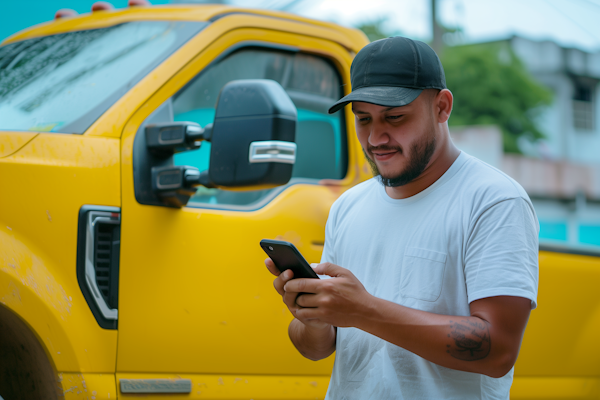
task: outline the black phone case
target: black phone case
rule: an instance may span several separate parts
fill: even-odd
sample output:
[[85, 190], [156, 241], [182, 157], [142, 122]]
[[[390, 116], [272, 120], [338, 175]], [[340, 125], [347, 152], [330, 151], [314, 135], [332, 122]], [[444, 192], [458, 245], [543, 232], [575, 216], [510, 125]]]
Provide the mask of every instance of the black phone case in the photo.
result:
[[294, 274], [294, 278], [319, 278], [312, 268], [293, 244], [285, 241], [279, 241], [275, 240], [263, 239], [260, 243], [261, 247], [265, 252], [273, 261], [276, 267], [282, 272], [288, 269], [292, 270]]

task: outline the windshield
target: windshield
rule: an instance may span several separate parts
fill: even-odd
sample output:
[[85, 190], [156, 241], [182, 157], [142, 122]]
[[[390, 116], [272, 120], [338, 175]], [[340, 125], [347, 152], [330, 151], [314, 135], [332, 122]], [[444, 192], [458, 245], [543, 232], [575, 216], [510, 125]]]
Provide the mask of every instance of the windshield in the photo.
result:
[[200, 22], [139, 21], [126, 23], [106, 28], [71, 32], [21, 41], [0, 47], [0, 130], [13, 130], [70, 133], [81, 134], [118, 99], [153, 69], [208, 24]]

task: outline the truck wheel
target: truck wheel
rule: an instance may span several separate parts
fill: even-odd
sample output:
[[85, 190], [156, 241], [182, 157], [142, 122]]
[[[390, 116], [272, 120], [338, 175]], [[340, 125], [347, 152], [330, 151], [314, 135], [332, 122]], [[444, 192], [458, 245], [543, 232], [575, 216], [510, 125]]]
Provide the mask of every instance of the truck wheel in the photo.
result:
[[3, 395], [5, 400], [58, 400], [58, 396], [60, 387], [57, 381], [57, 375], [47, 357], [43, 348], [35, 336], [23, 321], [9, 309], [0, 305], [0, 361], [0, 400]]

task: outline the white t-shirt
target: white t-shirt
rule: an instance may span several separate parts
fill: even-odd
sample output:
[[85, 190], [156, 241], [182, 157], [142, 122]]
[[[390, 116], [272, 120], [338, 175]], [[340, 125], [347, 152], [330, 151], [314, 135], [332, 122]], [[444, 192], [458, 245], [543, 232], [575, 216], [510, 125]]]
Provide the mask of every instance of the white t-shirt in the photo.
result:
[[[350, 270], [372, 295], [411, 308], [439, 314], [469, 316], [469, 303], [478, 299], [499, 295], [524, 297], [532, 301], [532, 309], [536, 307], [538, 276], [538, 238], [539, 226], [531, 201], [521, 186], [502, 172], [463, 152], [441, 178], [425, 190], [409, 198], [397, 200], [389, 197], [380, 181], [375, 178], [362, 183], [343, 194], [332, 206], [326, 228], [326, 238], [322, 261], [334, 263]], [[337, 328], [335, 363], [327, 396], [329, 400], [354, 399], [461, 399], [508, 399], [514, 370], [500, 378], [491, 378], [484, 375], [450, 369], [430, 362], [404, 349], [356, 328]]]

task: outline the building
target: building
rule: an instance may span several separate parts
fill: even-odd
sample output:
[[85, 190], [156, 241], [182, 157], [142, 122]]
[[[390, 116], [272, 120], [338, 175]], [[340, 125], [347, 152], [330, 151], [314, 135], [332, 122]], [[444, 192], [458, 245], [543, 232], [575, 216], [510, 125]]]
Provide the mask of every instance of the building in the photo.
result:
[[540, 242], [566, 245], [570, 247], [600, 247], [600, 103], [598, 99], [600, 92], [600, 52], [589, 53], [573, 48], [564, 48], [551, 41], [534, 41], [519, 37], [512, 37], [506, 41], [536, 79], [554, 93], [553, 104], [542, 113], [539, 122], [541, 130], [547, 135], [546, 139], [535, 143], [524, 141], [519, 145], [525, 155], [503, 154], [501, 132], [495, 127], [468, 127], [452, 130], [453, 139], [459, 147], [504, 171], [522, 184], [531, 197], [540, 221]]

